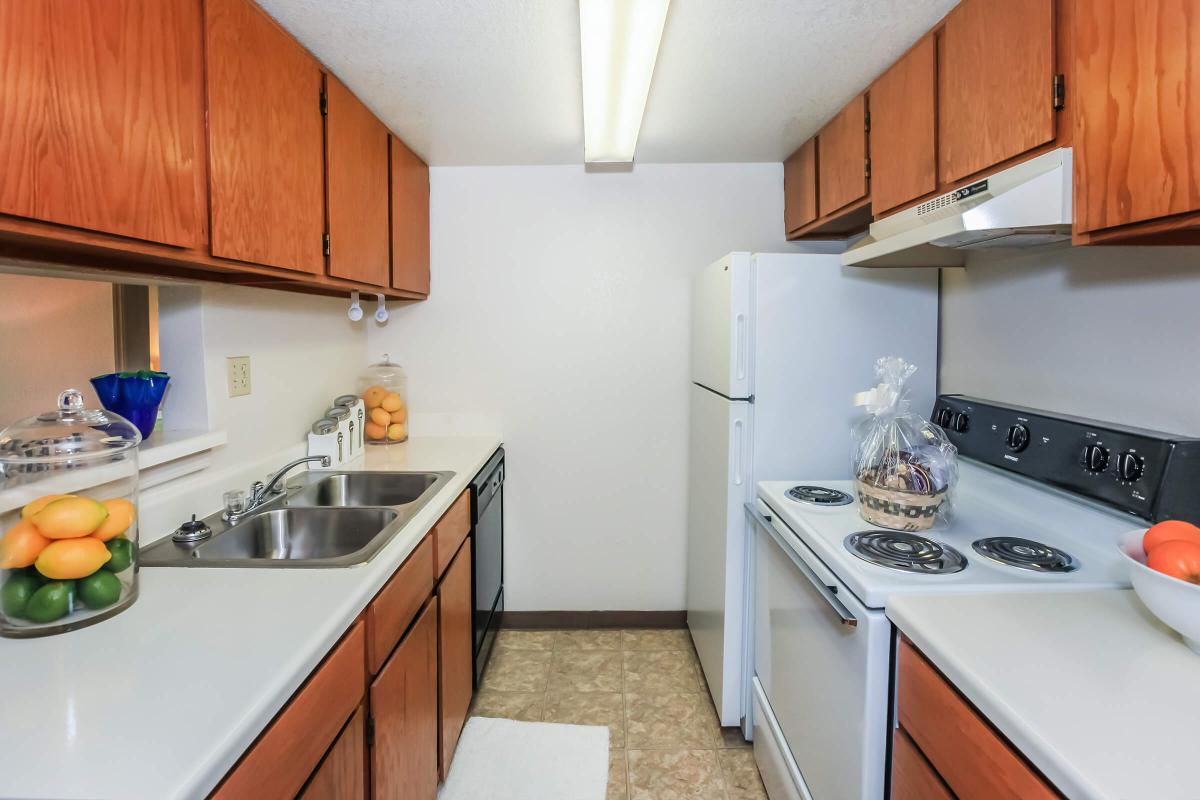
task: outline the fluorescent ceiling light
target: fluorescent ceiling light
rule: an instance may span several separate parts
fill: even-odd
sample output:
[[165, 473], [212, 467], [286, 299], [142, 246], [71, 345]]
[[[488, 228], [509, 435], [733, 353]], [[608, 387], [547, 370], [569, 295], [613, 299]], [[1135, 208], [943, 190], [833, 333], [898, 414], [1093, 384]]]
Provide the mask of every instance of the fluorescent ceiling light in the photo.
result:
[[582, 61], [585, 162], [632, 162], [661, 39], [669, 0], [579, 0]]

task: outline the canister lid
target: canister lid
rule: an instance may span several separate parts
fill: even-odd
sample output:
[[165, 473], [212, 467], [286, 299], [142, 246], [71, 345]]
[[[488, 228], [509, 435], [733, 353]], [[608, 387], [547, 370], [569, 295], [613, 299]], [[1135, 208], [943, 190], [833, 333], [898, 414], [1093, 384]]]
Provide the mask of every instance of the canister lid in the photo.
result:
[[85, 408], [82, 393], [76, 389], [67, 389], [59, 394], [57, 409], [21, 420], [0, 431], [0, 465], [57, 463], [109, 458], [135, 447], [141, 442], [141, 434], [132, 423], [111, 411]]
[[348, 407], [341, 405], [335, 405], [328, 410], [325, 415], [327, 417], [339, 421], [350, 416], [350, 410]]

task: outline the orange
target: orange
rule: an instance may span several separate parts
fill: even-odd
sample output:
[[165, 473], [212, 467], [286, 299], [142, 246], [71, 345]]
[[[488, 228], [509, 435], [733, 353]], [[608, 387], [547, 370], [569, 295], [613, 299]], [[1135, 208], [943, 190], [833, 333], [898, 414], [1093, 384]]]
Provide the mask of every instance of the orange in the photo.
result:
[[108, 517], [109, 511], [104, 505], [89, 498], [71, 496], [52, 501], [39, 511], [31, 516], [30, 520], [38, 529], [41, 534], [52, 539], [65, 539], [86, 536], [94, 532]]
[[387, 428], [391, 421], [390, 413], [379, 407], [377, 407], [372, 409], [369, 415], [370, 421], [377, 425]]
[[407, 433], [405, 424], [396, 423], [388, 426], [386, 431], [388, 440], [397, 441], [404, 439]]
[[108, 510], [108, 516], [92, 535], [101, 541], [106, 542], [126, 532], [132, 524], [134, 519], [136, 510], [134, 505], [128, 500], [122, 497], [103, 501], [102, 505]]
[[387, 392], [382, 386], [371, 386], [362, 394], [365, 406], [369, 410], [379, 407]]
[[1182, 540], [1200, 544], [1200, 528], [1182, 520], [1167, 520], [1154, 525], [1148, 529], [1143, 538], [1143, 549], [1149, 553], [1167, 541]]
[[92, 574], [111, 558], [112, 554], [100, 540], [90, 535], [82, 538], [68, 539], [52, 542], [41, 551], [35, 562], [36, 569], [44, 576], [53, 580], [72, 580], [82, 578]]
[[51, 502], [64, 498], [73, 497], [73, 495], [65, 494], [51, 494], [36, 499], [25, 505], [22, 509], [21, 513], [22, 519], [28, 519], [33, 515], [40, 511]]
[[386, 411], [390, 413], [395, 412], [403, 408], [403, 402], [398, 393], [393, 392], [387, 394], [381, 401], [380, 406]]
[[383, 426], [375, 424], [374, 422], [367, 422], [364, 426], [364, 432], [367, 439], [376, 440], [380, 440], [384, 438], [386, 430]]
[[33, 524], [27, 520], [22, 520], [8, 530], [0, 541], [0, 569], [14, 569], [31, 566], [45, 547], [49, 545], [51, 540], [41, 535]]
[[390, 415], [390, 419], [392, 423], [404, 424], [407, 419], [407, 409], [402, 406], [399, 410], [393, 411]]

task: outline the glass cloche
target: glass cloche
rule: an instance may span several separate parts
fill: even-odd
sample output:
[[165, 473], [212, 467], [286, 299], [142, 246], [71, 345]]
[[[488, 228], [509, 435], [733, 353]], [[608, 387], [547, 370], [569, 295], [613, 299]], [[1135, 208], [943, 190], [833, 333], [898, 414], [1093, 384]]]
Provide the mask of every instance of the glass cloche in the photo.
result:
[[75, 629], [109, 618], [132, 604], [137, 596], [137, 528], [138, 479], [137, 448], [142, 436], [130, 421], [109, 411], [85, 408], [81, 392], [70, 388], [59, 395], [57, 409], [19, 421], [0, 432], [0, 634], [13, 637], [41, 636]]
[[407, 377], [402, 367], [390, 361], [388, 355], [384, 353], [382, 361], [371, 365], [359, 376], [357, 389], [364, 402], [367, 415], [364, 431], [367, 444], [391, 444], [407, 441], [409, 429], [409, 417], [407, 387]]

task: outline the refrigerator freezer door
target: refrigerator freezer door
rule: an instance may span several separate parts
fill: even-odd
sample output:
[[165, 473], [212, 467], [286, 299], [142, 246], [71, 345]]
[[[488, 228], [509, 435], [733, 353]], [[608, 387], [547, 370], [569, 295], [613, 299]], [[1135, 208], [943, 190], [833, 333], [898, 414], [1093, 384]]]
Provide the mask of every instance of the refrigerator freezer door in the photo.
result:
[[737, 399], [749, 398], [753, 394], [752, 371], [753, 326], [751, 257], [749, 253], [732, 253], [704, 268], [693, 281], [691, 357], [691, 381], [728, 398]]
[[741, 623], [744, 599], [743, 583], [745, 526], [742, 506], [753, 494], [749, 460], [751, 436], [750, 403], [729, 400], [708, 389], [695, 385], [691, 386], [688, 534], [687, 620], [722, 726], [738, 725], [742, 714], [742, 662]]

